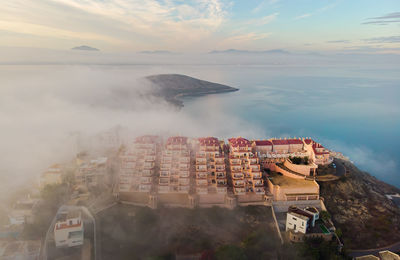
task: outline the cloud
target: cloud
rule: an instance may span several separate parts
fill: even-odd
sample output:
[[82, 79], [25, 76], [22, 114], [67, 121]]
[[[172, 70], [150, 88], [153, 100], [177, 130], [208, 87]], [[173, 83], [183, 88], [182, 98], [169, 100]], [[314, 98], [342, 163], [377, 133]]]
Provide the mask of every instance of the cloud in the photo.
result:
[[324, 12], [330, 9], [335, 7], [337, 5], [337, 1], [336, 3], [333, 3], [320, 8], [313, 12], [307, 13], [294, 17], [294, 20], [298, 20], [310, 17], [317, 14]]
[[363, 40], [369, 43], [399, 43], [400, 41], [400, 36], [389, 36], [387, 37], [378, 37], [365, 39]]
[[275, 20], [278, 17], [279, 13], [277, 12], [260, 18], [258, 18], [249, 20], [244, 23], [247, 25], [249, 25], [260, 26], [268, 24]]
[[348, 40], [334, 40], [330, 41], [325, 41], [328, 43], [350, 43], [350, 41]]
[[397, 23], [400, 22], [400, 12], [393, 12], [395, 13], [390, 13], [382, 16], [369, 18], [365, 19], [368, 21], [361, 23], [364, 24], [372, 24], [381, 25], [385, 25], [393, 23]]
[[[160, 43], [168, 44], [174, 42], [177, 48], [196, 42], [207, 37], [220, 28], [226, 18], [228, 5], [219, 0], [164, 1], [150, 0], [145, 1], [135, 0], [108, 0], [100, 1], [88, 0], [84, 1], [76, 0], [48, 0], [44, 1], [24, 0], [16, 0], [11, 2], [5, 2], [0, 7], [0, 30], [15, 32], [50, 38], [67, 39], [77, 41], [84, 39], [96, 41], [115, 46], [131, 47], [140, 45], [148, 48], [149, 44]], [[179, 38], [186, 41], [175, 41]]]
[[295, 17], [294, 20], [297, 20], [306, 18], [311, 16], [313, 14], [309, 13], [306, 13]]
[[263, 0], [265, 1], [261, 1], [256, 7], [252, 9], [252, 13], [257, 13], [264, 9], [265, 7], [265, 6], [269, 5], [273, 5], [279, 2], [281, 0]]

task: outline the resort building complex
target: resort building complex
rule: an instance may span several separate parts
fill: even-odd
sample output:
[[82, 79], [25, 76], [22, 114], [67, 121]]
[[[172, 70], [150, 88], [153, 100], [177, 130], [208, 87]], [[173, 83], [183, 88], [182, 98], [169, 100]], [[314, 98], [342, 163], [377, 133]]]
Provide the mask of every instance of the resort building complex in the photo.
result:
[[230, 207], [238, 204], [264, 204], [273, 201], [319, 201], [319, 186], [315, 180], [318, 166], [331, 162], [330, 152], [321, 145], [308, 138], [255, 140], [251, 141], [242, 137], [230, 138], [227, 143], [215, 137], [192, 138], [181, 136], [175, 136], [167, 138], [164, 144], [162, 137], [146, 135], [136, 138], [133, 145], [128, 146], [120, 153], [119, 182], [117, 195], [122, 201], [145, 204], [154, 206], [159, 202], [174, 205], [194, 206], [199, 205], [203, 206], [222, 205]]
[[42, 188], [47, 185], [60, 184], [62, 181], [62, 177], [63, 173], [62, 170], [62, 166], [59, 164], [55, 164], [51, 166], [46, 170], [46, 171], [42, 173], [40, 177], [39, 186]]

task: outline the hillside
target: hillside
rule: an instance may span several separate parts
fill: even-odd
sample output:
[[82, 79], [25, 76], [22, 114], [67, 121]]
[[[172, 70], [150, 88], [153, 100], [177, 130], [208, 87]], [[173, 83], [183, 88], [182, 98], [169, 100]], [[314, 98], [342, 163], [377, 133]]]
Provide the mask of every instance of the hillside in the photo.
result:
[[183, 106], [183, 102], [178, 98], [188, 96], [192, 96], [192, 97], [205, 95], [238, 91], [238, 89], [234, 88], [224, 85], [216, 83], [206, 81], [198, 79], [183, 75], [175, 74], [161, 74], [148, 76], [145, 79], [151, 82], [156, 87], [157, 91], [154, 95], [160, 96], [164, 98], [168, 101], [178, 106]]
[[399, 193], [400, 189], [378, 180], [367, 173], [361, 171], [350, 162], [340, 161], [344, 164], [348, 172], [347, 174], [336, 181], [328, 182], [319, 182], [321, 190], [321, 195], [324, 199], [325, 204], [328, 209], [337, 228], [340, 228], [343, 234], [343, 241], [347, 248], [354, 249], [365, 249], [383, 247], [394, 243], [400, 241], [400, 209], [390, 200], [385, 197], [385, 194]]

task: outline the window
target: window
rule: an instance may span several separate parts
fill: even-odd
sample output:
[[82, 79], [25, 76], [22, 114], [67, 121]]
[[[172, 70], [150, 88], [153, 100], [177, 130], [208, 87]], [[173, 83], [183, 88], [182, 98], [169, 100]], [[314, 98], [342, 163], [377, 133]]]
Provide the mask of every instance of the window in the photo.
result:
[[302, 222], [302, 226], [304, 226], [304, 222]]
[[297, 218], [293, 217], [291, 218], [296, 221], [297, 221]]

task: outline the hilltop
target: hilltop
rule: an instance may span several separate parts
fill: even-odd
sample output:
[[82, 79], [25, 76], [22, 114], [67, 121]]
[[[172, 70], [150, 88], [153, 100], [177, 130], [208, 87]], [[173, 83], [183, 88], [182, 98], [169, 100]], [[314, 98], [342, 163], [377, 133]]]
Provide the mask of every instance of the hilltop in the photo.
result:
[[238, 91], [239, 89], [231, 87], [221, 84], [211, 82], [198, 79], [184, 75], [176, 74], [161, 74], [157, 75], [151, 75], [144, 78], [149, 81], [158, 88], [154, 95], [163, 97], [169, 102], [174, 104], [178, 106], [183, 106], [183, 102], [178, 98], [190, 96], [193, 97], [205, 95], [210, 94], [214, 94], [230, 92]]
[[99, 51], [99, 49], [92, 47], [84, 45], [81, 46], [73, 47], [72, 50], [76, 50], [91, 51]]
[[336, 227], [340, 229], [343, 236], [344, 244], [351, 249], [366, 249], [384, 247], [400, 241], [400, 208], [385, 196], [385, 194], [399, 193], [400, 189], [379, 180], [367, 173], [360, 170], [350, 162], [340, 160], [339, 163], [343, 163], [347, 171], [346, 175], [339, 178], [339, 180], [328, 182], [319, 182], [321, 188], [320, 193], [324, 200], [326, 206], [331, 214]]

